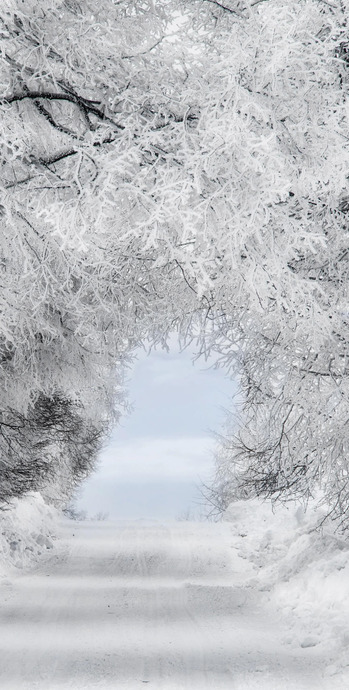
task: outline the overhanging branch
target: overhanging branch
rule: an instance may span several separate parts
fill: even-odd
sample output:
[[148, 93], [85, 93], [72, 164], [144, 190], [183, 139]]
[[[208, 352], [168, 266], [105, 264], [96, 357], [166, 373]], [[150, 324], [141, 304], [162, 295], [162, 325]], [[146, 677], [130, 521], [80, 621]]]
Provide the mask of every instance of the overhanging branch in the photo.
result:
[[95, 106], [101, 102], [99, 101], [90, 100], [72, 93], [65, 93], [49, 91], [28, 91], [30, 90], [19, 93], [15, 93], [0, 99], [0, 105], [4, 105], [22, 101], [27, 99], [35, 101], [45, 100], [54, 101], [66, 101], [77, 105], [83, 113], [87, 112], [94, 115], [100, 119], [100, 120], [109, 122], [118, 129], [125, 130], [124, 126], [106, 115], [102, 110]]

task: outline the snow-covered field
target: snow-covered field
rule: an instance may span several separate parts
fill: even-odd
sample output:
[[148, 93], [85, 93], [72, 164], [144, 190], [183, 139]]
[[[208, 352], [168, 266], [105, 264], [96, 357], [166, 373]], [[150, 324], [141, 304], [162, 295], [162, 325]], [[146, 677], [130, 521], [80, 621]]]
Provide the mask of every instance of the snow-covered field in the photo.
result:
[[349, 543], [335, 536], [327, 527], [323, 534], [311, 531], [318, 517], [312, 512], [305, 518], [300, 509], [282, 509], [273, 515], [269, 505], [252, 502], [233, 504], [224, 523], [92, 522], [63, 521], [57, 526], [59, 538], [53, 539], [55, 513], [46, 507], [38, 495], [32, 495], [1, 516], [2, 536], [0, 558], [0, 690], [50, 690], [77, 689], [134, 690], [145, 686], [159, 690], [348, 690], [349, 681]]

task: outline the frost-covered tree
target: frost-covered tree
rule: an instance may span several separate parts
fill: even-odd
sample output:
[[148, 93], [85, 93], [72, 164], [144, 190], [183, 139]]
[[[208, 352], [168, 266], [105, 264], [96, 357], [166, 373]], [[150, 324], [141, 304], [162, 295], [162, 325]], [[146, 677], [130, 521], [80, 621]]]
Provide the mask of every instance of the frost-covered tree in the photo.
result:
[[[179, 97], [178, 86], [186, 81], [179, 49], [169, 42], [173, 17], [164, 4], [118, 2], [48, 2], [5, 2], [0, 9], [1, 29], [1, 129], [2, 173], [0, 185], [2, 222], [1, 255], [2, 278], [0, 340], [1, 362], [1, 428], [6, 431], [6, 419], [16, 413], [32, 420], [41, 395], [52, 401], [57, 396], [76, 404], [87, 419], [95, 418], [97, 426], [107, 427], [120, 383], [120, 370], [129, 351], [150, 331], [160, 338], [184, 314], [193, 312], [195, 295], [178, 260], [175, 247], [181, 200], [180, 174], [182, 153], [177, 151], [175, 129], [190, 128], [196, 117]], [[9, 460], [4, 443], [2, 463], [7, 467]], [[167, 51], [160, 46], [167, 41]], [[159, 238], [158, 225], [164, 237]]]
[[[2, 329], [3, 373], [9, 380], [10, 395], [15, 395], [18, 380], [20, 402], [27, 403], [41, 390], [48, 393], [64, 388], [67, 382], [73, 394], [96, 398], [96, 392], [109, 376], [111, 364], [127, 350], [130, 340], [137, 340], [135, 321], [144, 314], [162, 318], [154, 306], [154, 281], [162, 265], [155, 264], [149, 238], [158, 214], [161, 222], [165, 200], [157, 206], [156, 194], [162, 179], [156, 168], [169, 167], [175, 152], [161, 150], [168, 122], [184, 116], [183, 106], [179, 105], [179, 115], [167, 103], [170, 97], [160, 91], [171, 91], [170, 69], [156, 58], [147, 65], [144, 56], [161, 40], [164, 21], [146, 4], [115, 3], [109, 1], [101, 3], [87, 2], [80, 6], [77, 2], [7, 3], [1, 11], [2, 27], [2, 116], [1, 139], [3, 161], [1, 187], [3, 223], [2, 270], [3, 274]], [[164, 292], [168, 286], [165, 279], [159, 280], [158, 291]], [[179, 271], [173, 260], [171, 284]]]
[[216, 490], [223, 491], [227, 502], [235, 495], [256, 495], [307, 498], [320, 482], [330, 504], [332, 515], [347, 520], [349, 500], [348, 471], [348, 308], [348, 120], [347, 116], [348, 64], [347, 2], [273, 2], [229, 4], [229, 12], [231, 25], [230, 39], [216, 47], [219, 57], [210, 74], [216, 73], [221, 97], [212, 88], [207, 103], [208, 110], [203, 129], [202, 144], [208, 150], [200, 168], [211, 186], [204, 184], [205, 232], [211, 219], [211, 249], [218, 266], [211, 291], [220, 316], [213, 329], [213, 340], [221, 339], [222, 362], [239, 367], [245, 403], [239, 432], [229, 434], [220, 455]]
[[2, 171], [0, 187], [3, 230], [1, 252], [2, 286], [1, 306], [2, 410], [19, 409], [29, 415], [40, 395], [50, 398], [58, 394], [83, 406], [86, 416], [107, 416], [115, 390], [115, 374], [130, 351], [144, 337], [161, 338], [176, 325], [186, 337], [198, 337], [202, 351], [216, 349], [222, 353], [222, 364], [239, 371], [245, 403], [240, 432], [224, 448], [224, 481], [258, 494], [307, 496], [317, 481], [324, 485], [335, 512], [342, 514], [347, 502], [348, 335], [348, 225], [347, 2], [318, 0], [248, 2], [237, 0], [99, 1], [49, 0], [39, 3], [8, 0], [1, 6], [1, 123]]

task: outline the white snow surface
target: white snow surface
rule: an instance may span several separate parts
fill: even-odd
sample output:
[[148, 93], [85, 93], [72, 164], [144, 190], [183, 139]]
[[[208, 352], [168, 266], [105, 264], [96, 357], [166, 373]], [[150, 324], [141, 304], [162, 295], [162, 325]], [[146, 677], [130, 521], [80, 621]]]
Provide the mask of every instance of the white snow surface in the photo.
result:
[[181, 522], [105, 522], [60, 520], [36, 493], [29, 496], [1, 514], [0, 567], [0, 690], [87, 690], [94, 689], [133, 690], [144, 687], [169, 690], [349, 690], [349, 544], [328, 526], [319, 532], [312, 530], [322, 516], [311, 510], [305, 515], [299, 507], [281, 508], [274, 514], [269, 504], [250, 501], [232, 504], [223, 523]]
[[54, 546], [54, 538], [57, 528], [58, 511], [45, 503], [41, 495], [35, 491], [20, 499], [13, 499], [7, 504], [2, 505], [0, 511], [0, 578], [29, 566]]

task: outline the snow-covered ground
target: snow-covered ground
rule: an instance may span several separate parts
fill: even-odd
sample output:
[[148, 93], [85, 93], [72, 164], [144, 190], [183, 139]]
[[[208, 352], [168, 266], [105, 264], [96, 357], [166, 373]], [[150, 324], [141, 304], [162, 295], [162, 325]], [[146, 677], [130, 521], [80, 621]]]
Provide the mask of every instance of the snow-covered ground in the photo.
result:
[[5, 576], [17, 573], [33, 564], [54, 547], [54, 536], [57, 531], [57, 522], [60, 514], [53, 507], [46, 504], [39, 493], [34, 492], [21, 499], [14, 499], [8, 504], [1, 505], [0, 516], [0, 586]]
[[311, 512], [306, 518], [300, 509], [282, 509], [273, 515], [269, 505], [252, 502], [233, 504], [224, 523], [94, 522], [61, 521], [58, 540], [53, 538], [54, 513], [34, 494], [1, 516], [2, 536], [0, 558], [0, 690], [88, 690], [94, 688], [109, 690], [134, 690], [145, 686], [159, 690], [348, 690], [349, 684], [349, 544], [326, 529], [322, 534], [311, 531], [318, 517]]

